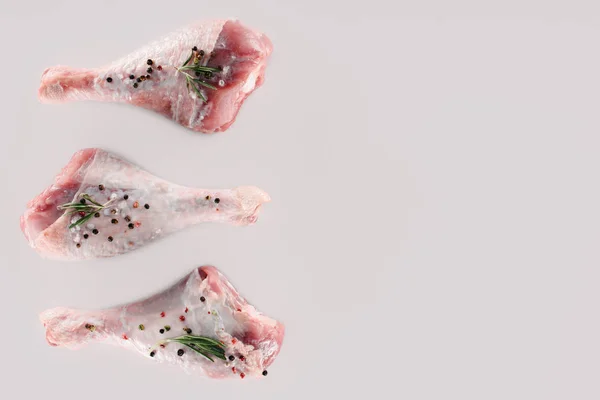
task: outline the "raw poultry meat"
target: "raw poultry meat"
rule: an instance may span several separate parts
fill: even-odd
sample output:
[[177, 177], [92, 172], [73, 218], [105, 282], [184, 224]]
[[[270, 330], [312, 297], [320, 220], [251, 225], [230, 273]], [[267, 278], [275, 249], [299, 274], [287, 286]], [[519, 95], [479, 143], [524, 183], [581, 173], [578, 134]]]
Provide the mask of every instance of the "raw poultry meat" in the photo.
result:
[[222, 274], [213, 267], [204, 267], [195, 269], [186, 277], [167, 290], [145, 300], [101, 311], [83, 311], [65, 308], [54, 308], [41, 313], [40, 318], [46, 330], [46, 338], [50, 345], [76, 349], [87, 343], [101, 341], [122, 346], [138, 352], [152, 360], [179, 365], [189, 372], [197, 371], [213, 378], [256, 376], [267, 375], [267, 369], [279, 353], [284, 335], [284, 326], [279, 322], [260, 313], [241, 296]]
[[21, 218], [21, 228], [29, 242], [41, 255], [49, 258], [73, 260], [115, 256], [140, 247], [153, 240], [191, 225], [203, 222], [225, 222], [237, 225], [247, 225], [255, 222], [262, 203], [270, 201], [269, 196], [262, 190], [249, 186], [226, 190], [214, 190], [183, 187], [158, 178], [115, 155], [100, 149], [85, 149], [76, 153], [55, 179], [54, 183], [30, 202], [26, 211]]
[[58, 66], [47, 69], [42, 76], [39, 97], [42, 102], [55, 103], [79, 100], [91, 100], [128, 103], [155, 111], [192, 130], [207, 133], [224, 131], [233, 123], [243, 102], [264, 80], [264, 72], [272, 47], [270, 40], [264, 35], [246, 27], [234, 20], [214, 20], [186, 27], [148, 45], [105, 67], [93, 69], [80, 69]]

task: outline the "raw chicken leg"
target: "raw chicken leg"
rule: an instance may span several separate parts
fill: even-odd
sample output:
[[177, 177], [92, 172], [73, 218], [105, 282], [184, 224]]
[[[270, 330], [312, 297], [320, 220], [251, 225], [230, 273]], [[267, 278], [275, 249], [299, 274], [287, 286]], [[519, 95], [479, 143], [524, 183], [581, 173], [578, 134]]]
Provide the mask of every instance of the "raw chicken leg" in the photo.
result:
[[284, 334], [284, 326], [275, 320], [261, 314], [241, 296], [222, 274], [213, 267], [202, 267], [193, 270], [188, 276], [165, 291], [142, 301], [102, 311], [81, 311], [64, 308], [55, 308], [41, 313], [40, 318], [46, 330], [46, 337], [49, 344], [74, 349], [90, 342], [103, 341], [132, 349], [153, 360], [179, 365], [189, 372], [198, 371], [212, 378], [238, 377], [267, 375], [266, 368], [270, 366], [280, 351]]
[[41, 255], [49, 258], [73, 260], [115, 256], [140, 247], [148, 242], [172, 232], [200, 222], [226, 222], [237, 225], [247, 225], [255, 222], [262, 203], [271, 201], [266, 193], [256, 187], [241, 187], [230, 190], [212, 190], [183, 187], [158, 178], [113, 154], [100, 149], [85, 149], [76, 153], [55, 179], [55, 183], [31, 201], [25, 213], [21, 218], [21, 228], [29, 242]]
[[224, 131], [233, 123], [243, 102], [252, 91], [263, 83], [267, 59], [273, 49], [270, 40], [264, 35], [252, 30], [233, 20], [216, 20], [190, 26], [175, 32], [134, 52], [106, 67], [94, 69], [78, 69], [62, 66], [49, 68], [42, 75], [39, 97], [42, 102], [57, 103], [78, 100], [92, 100], [129, 103], [155, 111], [192, 130], [207, 133]]

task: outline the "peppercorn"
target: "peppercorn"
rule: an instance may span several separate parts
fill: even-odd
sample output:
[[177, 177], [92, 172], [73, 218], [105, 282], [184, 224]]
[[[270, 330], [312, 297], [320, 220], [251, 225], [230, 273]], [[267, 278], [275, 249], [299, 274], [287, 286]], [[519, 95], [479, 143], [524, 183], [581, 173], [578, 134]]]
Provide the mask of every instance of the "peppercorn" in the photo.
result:
[[126, 222], [130, 222], [131, 220], [132, 219], [128, 216], [126, 216], [125, 219]]
[[95, 218], [99, 218], [100, 217], [100, 213], [96, 212], [94, 215]]
[[139, 206], [139, 202], [135, 201], [133, 204], [133, 208], [138, 208]]
[[184, 350], [182, 349], [180, 349], [177, 351], [177, 355], [181, 357], [182, 356], [184, 355]]
[[140, 77], [138, 77], [136, 81], [138, 82], [138, 83], [142, 81], [142, 78]]
[[95, 236], [96, 235], [100, 232], [96, 229], [93, 229], [92, 232]]
[[207, 71], [204, 75], [206, 79], [212, 78], [213, 74], [211, 73], [213, 72]]
[[197, 46], [194, 46], [192, 49], [192, 51], [197, 51]]
[[113, 241], [113, 237], [111, 236], [110, 236], [107, 238], [109, 242], [112, 242]]
[[82, 198], [80, 201], [81, 204], [86, 204], [86, 200]]
[[146, 327], [142, 324], [140, 324], [139, 327], [140, 330], [144, 330], [145, 328]]
[[151, 357], [154, 357], [155, 355], [155, 351], [151, 351], [150, 354]]
[[161, 328], [159, 331], [161, 334], [164, 334], [165, 330]]
[[201, 296], [200, 299], [201, 302], [205, 302], [205, 300], [206, 300], [204, 296]]
[[135, 88], [139, 87], [138, 86], [138, 83], [134, 83], [133, 86]]
[[162, 70], [162, 66], [159, 65], [157, 68], [160, 72]]
[[124, 200], [127, 200], [129, 197], [126, 193], [123, 197]]
[[262, 373], [263, 376], [267, 376], [268, 372], [267, 370], [263, 370]]
[[150, 66], [147, 70], [148, 73], [152, 73], [153, 71], [153, 70]]
[[220, 65], [217, 67], [219, 71], [223, 71], [223, 67]]
[[145, 77], [146, 79], [150, 79], [150, 75], [148, 73]]
[[107, 80], [107, 82], [111, 83], [113, 80], [111, 77], [109, 77], [105, 80]]
[[154, 62], [150, 59], [148, 59], [147, 62], [148, 65], [152, 65], [153, 63]]
[[220, 199], [219, 198], [215, 198], [214, 201], [217, 205], [220, 201]]
[[149, 209], [150, 208], [149, 204], [145, 204], [144, 207], [145, 209]]
[[230, 361], [234, 361], [235, 357], [236, 356], [231, 355], [228, 357]]
[[189, 336], [192, 332], [193, 331], [189, 328], [184, 328], [184, 330]]
[[105, 189], [104, 185], [100, 184], [98, 187], [100, 191], [103, 191]]
[[116, 209], [111, 209], [110, 213], [114, 215], [118, 212], [117, 211]]
[[168, 325], [167, 325], [164, 327], [167, 332], [170, 331], [171, 327]]
[[135, 77], [132, 73], [129, 77], [129, 79], [133, 79], [131, 80], [135, 79]]
[[118, 220], [116, 219], [112, 219], [111, 222], [113, 224], [118, 224]]
[[200, 50], [199, 53], [200, 56], [204, 56], [205, 54], [204, 50]]
[[85, 239], [88, 239], [89, 235], [87, 233], [83, 235], [84, 240]]
[[76, 245], [77, 248], [80, 248], [81, 246], [80, 242], [79, 244], [78, 242]]
[[129, 223], [128, 225], [129, 229], [134, 229], [134, 224], [133, 223]]

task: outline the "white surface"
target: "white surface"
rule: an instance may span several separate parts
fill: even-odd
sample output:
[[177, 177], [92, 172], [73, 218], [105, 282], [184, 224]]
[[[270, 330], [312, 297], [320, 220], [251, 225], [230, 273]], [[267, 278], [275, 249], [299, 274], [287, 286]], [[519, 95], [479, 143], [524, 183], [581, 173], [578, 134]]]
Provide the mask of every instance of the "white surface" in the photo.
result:
[[[3, 257], [0, 287], [2, 306], [2, 392], [12, 398], [115, 399], [302, 399], [321, 398], [364, 399], [385, 391], [381, 398], [418, 399], [598, 399], [600, 366], [599, 213], [600, 6], [597, 2], [555, 1], [375, 1], [185, 1], [72, 1], [2, 2], [0, 10], [3, 141], [0, 150], [1, 177], [4, 189], [0, 204]], [[41, 260], [22, 237], [17, 221], [27, 201], [42, 190], [76, 150], [93, 145], [113, 150], [161, 177], [186, 185], [222, 188], [249, 183], [266, 189], [273, 198], [256, 225], [246, 228], [209, 224], [188, 230], [119, 258], [71, 264]], [[135, 299], [161, 290], [199, 264], [212, 264], [220, 268], [256, 307], [287, 324], [287, 334], [281, 354], [264, 380], [213, 381], [184, 374], [177, 368], [158, 365], [121, 349], [95, 344], [77, 352], [48, 347], [36, 316], [44, 309], [60, 305], [96, 309]], [[57, 64], [86, 67], [107, 63], [156, 38], [198, 18], [235, 16], [270, 35], [275, 48], [264, 86], [250, 97], [229, 132], [208, 136], [193, 134], [157, 115], [122, 105], [82, 103], [54, 106], [38, 104], [35, 96], [43, 68]]]

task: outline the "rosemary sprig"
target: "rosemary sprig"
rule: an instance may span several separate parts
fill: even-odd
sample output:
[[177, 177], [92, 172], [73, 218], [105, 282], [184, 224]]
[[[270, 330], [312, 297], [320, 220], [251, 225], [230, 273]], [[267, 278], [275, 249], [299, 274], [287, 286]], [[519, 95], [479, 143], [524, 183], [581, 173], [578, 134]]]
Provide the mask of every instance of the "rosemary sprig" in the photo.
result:
[[[222, 68], [217, 68], [200, 65], [200, 57], [204, 55], [203, 51], [192, 50], [191, 54], [182, 65], [181, 67], [177, 68], [177, 71], [183, 74], [186, 79], [186, 85], [189, 91], [191, 87], [200, 99], [206, 103], [207, 99], [200, 90], [200, 86], [215, 90], [218, 88], [200, 78], [201, 75], [208, 79], [212, 77], [213, 73], [220, 72]], [[189, 64], [192, 59], [195, 60], [190, 64]]]
[[68, 230], [79, 225], [83, 224], [94, 216], [95, 213], [100, 211], [106, 208], [114, 200], [112, 199], [103, 204], [101, 204], [92, 199], [89, 195], [85, 193], [81, 193], [80, 197], [86, 201], [84, 203], [78, 202], [68, 203], [58, 206], [59, 210], [69, 210], [69, 215], [82, 212], [85, 214], [80, 219], [74, 222], [68, 226]]
[[167, 339], [162, 342], [176, 342], [184, 345], [205, 357], [214, 363], [213, 356], [222, 360], [226, 360], [225, 355], [225, 349], [222, 343], [216, 340], [207, 337], [191, 335], [185, 335]]

